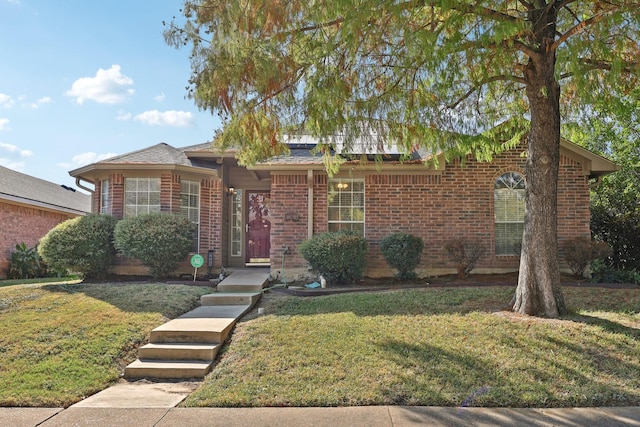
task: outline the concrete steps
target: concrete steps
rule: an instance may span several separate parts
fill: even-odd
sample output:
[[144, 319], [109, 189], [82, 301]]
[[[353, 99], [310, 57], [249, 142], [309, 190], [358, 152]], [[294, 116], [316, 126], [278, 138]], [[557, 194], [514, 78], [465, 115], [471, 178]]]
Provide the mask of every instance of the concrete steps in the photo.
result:
[[[253, 307], [262, 295], [261, 291], [268, 279], [268, 272], [252, 270], [233, 273], [218, 284], [218, 292], [201, 296], [201, 306], [158, 327], [151, 331], [149, 343], [139, 348], [138, 359], [125, 368], [125, 377], [130, 379], [143, 378], [183, 379], [192, 378], [201, 378], [208, 374], [220, 348], [231, 332], [237, 320]], [[220, 289], [220, 285], [232, 278], [226, 286]]]
[[201, 304], [204, 306], [237, 305], [249, 305], [253, 306], [261, 297], [261, 292], [218, 292], [210, 294], [204, 295], [201, 298]]
[[212, 361], [197, 361], [145, 360], [138, 359], [125, 368], [125, 376], [128, 378], [152, 378], [175, 379], [201, 378], [205, 376], [210, 372]]
[[214, 360], [221, 345], [217, 344], [165, 343], [149, 343], [139, 348], [139, 360], [189, 360], [210, 361]]

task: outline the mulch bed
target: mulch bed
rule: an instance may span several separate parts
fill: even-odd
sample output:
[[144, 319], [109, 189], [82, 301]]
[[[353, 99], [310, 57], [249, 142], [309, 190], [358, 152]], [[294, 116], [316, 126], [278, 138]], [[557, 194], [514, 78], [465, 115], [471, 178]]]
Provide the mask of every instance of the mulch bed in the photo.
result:
[[[325, 288], [308, 289], [303, 286], [307, 283], [299, 282], [288, 282], [286, 288], [274, 288], [273, 291], [300, 296], [313, 296], [353, 292], [376, 291], [419, 288], [450, 287], [508, 286], [517, 286], [518, 273], [506, 273], [504, 274], [475, 274], [461, 279], [456, 275], [449, 275], [419, 279], [409, 281], [392, 278], [364, 278], [352, 285], [336, 285]], [[562, 276], [562, 285], [576, 287], [595, 287], [615, 289], [636, 289], [639, 285], [622, 283], [593, 283], [586, 281], [578, 281], [570, 276]], [[147, 276], [112, 276], [92, 283], [159, 283]], [[216, 287], [219, 279], [209, 280], [198, 276], [196, 280], [183, 278], [167, 281], [166, 283], [171, 284], [195, 286]]]
[[[518, 273], [507, 273], [505, 274], [483, 274], [471, 275], [465, 278], [460, 278], [455, 275], [436, 277], [411, 281], [402, 281], [391, 278], [376, 279], [370, 278], [365, 278], [352, 285], [332, 286], [325, 288], [308, 289], [304, 287], [304, 283], [297, 282], [289, 283], [287, 288], [275, 288], [274, 291], [297, 296], [315, 296], [354, 292], [379, 291], [422, 288], [449, 287], [509, 286], [517, 287]], [[562, 276], [562, 286], [619, 289], [637, 289], [639, 285], [622, 283], [593, 283], [586, 281], [578, 281], [570, 276]]]

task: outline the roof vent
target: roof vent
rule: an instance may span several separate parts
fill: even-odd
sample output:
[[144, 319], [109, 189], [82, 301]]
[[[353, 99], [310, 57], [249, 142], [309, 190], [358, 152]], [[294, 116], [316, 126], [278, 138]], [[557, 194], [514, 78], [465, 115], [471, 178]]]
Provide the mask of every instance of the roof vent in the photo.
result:
[[74, 192], [76, 192], [76, 189], [73, 188], [65, 185], [64, 184], [60, 186], [66, 190]]

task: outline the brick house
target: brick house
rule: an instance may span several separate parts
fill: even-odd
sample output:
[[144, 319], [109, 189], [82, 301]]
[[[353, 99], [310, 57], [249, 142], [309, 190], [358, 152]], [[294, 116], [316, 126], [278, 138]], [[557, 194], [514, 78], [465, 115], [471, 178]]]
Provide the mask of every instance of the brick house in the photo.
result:
[[[425, 247], [418, 273], [424, 276], [455, 272], [442, 247], [452, 238], [483, 242], [487, 250], [475, 268], [478, 273], [514, 271], [518, 269], [518, 250], [522, 236], [525, 186], [523, 148], [502, 153], [491, 162], [480, 163], [469, 157], [465, 162], [440, 160], [436, 166], [425, 166], [425, 154], [414, 153], [412, 160], [401, 162], [397, 156], [388, 155], [382, 163], [347, 160], [336, 175], [329, 178], [320, 157], [312, 155], [313, 141], [303, 138], [290, 143], [291, 154], [246, 167], [239, 165], [232, 152], [214, 153], [210, 143], [178, 148], [163, 143], [96, 163], [71, 171], [78, 183], [87, 182], [93, 187], [92, 211], [109, 213], [119, 218], [144, 212], [159, 211], [182, 213], [198, 224], [199, 253], [212, 260], [215, 269], [222, 267], [268, 266], [290, 278], [307, 273], [308, 264], [296, 250], [301, 241], [315, 234], [330, 230], [350, 229], [363, 234], [370, 245], [365, 275], [373, 277], [389, 276], [393, 274], [379, 251], [379, 241], [390, 233], [403, 232], [423, 237]], [[579, 236], [590, 237], [589, 181], [617, 169], [612, 162], [567, 141], [562, 141], [558, 209], [558, 233], [560, 241]], [[121, 261], [120, 271], [131, 271], [136, 265]]]
[[5, 277], [10, 264], [11, 254], [15, 249], [16, 244], [24, 243], [29, 247], [34, 247], [47, 232], [61, 222], [91, 212], [91, 201], [90, 196], [68, 187], [59, 185], [11, 170], [0, 165], [0, 279]]

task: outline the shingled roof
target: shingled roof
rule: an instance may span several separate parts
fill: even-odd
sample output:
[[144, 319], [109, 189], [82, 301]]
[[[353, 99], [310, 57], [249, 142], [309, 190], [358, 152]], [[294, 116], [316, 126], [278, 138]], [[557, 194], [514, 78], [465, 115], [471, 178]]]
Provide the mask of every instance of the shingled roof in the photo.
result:
[[20, 203], [48, 209], [80, 215], [91, 212], [91, 197], [74, 189], [37, 178], [0, 166], [0, 200]]
[[165, 164], [189, 166], [193, 166], [192, 162], [185, 154], [183, 150], [177, 149], [165, 143], [158, 143], [158, 144], [145, 148], [106, 159], [99, 162], [101, 164]]

